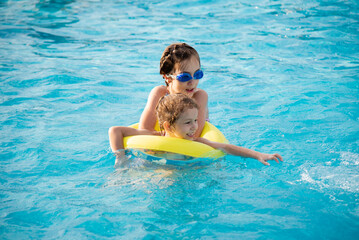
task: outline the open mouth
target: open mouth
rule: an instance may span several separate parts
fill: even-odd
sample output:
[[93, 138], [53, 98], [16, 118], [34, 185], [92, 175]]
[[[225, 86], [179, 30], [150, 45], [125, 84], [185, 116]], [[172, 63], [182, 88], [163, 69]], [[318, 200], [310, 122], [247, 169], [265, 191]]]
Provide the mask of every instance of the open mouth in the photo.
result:
[[192, 89], [186, 89], [187, 92], [192, 93], [194, 90], [194, 88], [190, 88]]
[[187, 137], [190, 138], [194, 138], [194, 133], [190, 134], [187, 134]]

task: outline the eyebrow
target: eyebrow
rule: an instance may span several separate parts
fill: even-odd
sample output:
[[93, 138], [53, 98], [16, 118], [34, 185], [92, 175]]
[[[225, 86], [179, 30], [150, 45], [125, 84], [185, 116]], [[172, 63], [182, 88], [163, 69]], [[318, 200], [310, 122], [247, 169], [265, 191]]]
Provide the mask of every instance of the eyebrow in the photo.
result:
[[193, 120], [197, 120], [199, 118], [198, 117], [194, 118], [195, 119], [191, 118], [183, 119], [183, 121]]
[[[182, 71], [184, 72], [180, 72], [179, 74], [183, 73], [187, 73], [191, 75], [191, 73], [189, 72]], [[199, 69], [200, 71], [200, 68], [196, 70], [195, 71], [194, 73], [198, 71]]]

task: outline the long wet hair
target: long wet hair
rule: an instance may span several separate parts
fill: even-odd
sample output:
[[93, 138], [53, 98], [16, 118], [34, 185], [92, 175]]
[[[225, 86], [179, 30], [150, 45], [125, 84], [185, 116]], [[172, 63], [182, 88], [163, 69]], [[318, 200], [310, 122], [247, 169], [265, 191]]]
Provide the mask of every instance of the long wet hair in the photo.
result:
[[[185, 43], [176, 43], [169, 45], [164, 51], [161, 57], [160, 62], [160, 73], [161, 75], [165, 75], [170, 74], [174, 69], [176, 63], [180, 64], [185, 60], [190, 59], [190, 57], [195, 56], [199, 63], [200, 65], [200, 60], [198, 52], [192, 47]], [[168, 86], [168, 84], [166, 81], [166, 85]]]
[[172, 94], [162, 97], [159, 101], [156, 108], [156, 112], [157, 120], [158, 120], [161, 131], [164, 131], [163, 124], [166, 120], [169, 124], [171, 127], [179, 118], [182, 113], [187, 110], [195, 108], [198, 109], [198, 106], [196, 102], [191, 98], [182, 93], [178, 93], [176, 94]]

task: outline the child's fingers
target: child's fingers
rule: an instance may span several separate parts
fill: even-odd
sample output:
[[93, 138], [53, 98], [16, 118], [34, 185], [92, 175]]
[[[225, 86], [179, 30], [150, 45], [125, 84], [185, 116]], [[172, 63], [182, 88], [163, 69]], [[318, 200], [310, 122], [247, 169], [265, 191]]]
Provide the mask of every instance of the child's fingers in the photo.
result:
[[276, 155], [274, 155], [276, 154], [272, 155], [272, 159], [276, 161], [278, 164], [279, 162], [279, 161]]
[[283, 161], [283, 159], [281, 155], [277, 153], [275, 153], [274, 156], [275, 156], [281, 161]]
[[161, 133], [157, 131], [152, 131], [152, 135], [161, 136]]
[[277, 158], [274, 154], [268, 154], [266, 160], [275, 160], [278, 164], [279, 162]]
[[260, 162], [264, 165], [269, 166], [271, 165], [265, 160], [261, 160]]
[[270, 165], [267, 161], [269, 160], [273, 160], [277, 162], [278, 164], [279, 162], [280, 161], [278, 160], [283, 161], [283, 159], [281, 155], [277, 153], [273, 154], [266, 154], [266, 157], [268, 157], [261, 160], [260, 161], [263, 165], [270, 166]]
[[283, 161], [282, 157], [280, 157], [282, 156], [276, 153], [275, 154], [271, 154], [268, 158], [268, 160], [275, 160], [278, 164], [280, 159], [281, 162], [282, 161]]

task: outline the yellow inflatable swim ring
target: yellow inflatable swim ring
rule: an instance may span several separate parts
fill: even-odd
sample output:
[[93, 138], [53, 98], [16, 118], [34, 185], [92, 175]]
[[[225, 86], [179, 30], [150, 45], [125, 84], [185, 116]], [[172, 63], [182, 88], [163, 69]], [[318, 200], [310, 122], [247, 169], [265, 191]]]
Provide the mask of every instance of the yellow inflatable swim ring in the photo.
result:
[[[217, 159], [225, 156], [225, 153], [220, 150], [215, 149], [205, 144], [194, 141], [183, 139], [169, 137], [148, 135], [137, 135], [137, 136], [124, 137], [124, 147], [130, 149], [148, 150], [166, 152], [183, 155], [196, 158], [210, 158]], [[215, 126], [208, 122], [206, 122], [202, 132], [201, 137], [205, 138], [211, 141], [219, 142], [224, 143], [228, 143], [228, 141], [220, 131]], [[138, 128], [138, 123], [130, 126], [134, 128]], [[160, 131], [158, 123], [155, 128], [156, 131]]]

